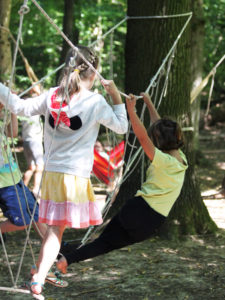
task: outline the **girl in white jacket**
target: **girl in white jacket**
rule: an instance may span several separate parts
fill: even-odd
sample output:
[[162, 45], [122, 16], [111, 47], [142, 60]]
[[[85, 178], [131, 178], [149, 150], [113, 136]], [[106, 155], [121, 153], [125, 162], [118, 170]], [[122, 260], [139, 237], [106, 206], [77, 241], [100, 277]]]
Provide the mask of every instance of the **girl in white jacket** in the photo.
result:
[[[35, 294], [41, 294], [47, 273], [58, 255], [63, 233], [66, 227], [79, 228], [84, 228], [90, 225], [97, 225], [102, 223], [101, 211], [95, 198], [90, 179], [93, 163], [93, 152], [95, 141], [97, 139], [100, 123], [119, 134], [127, 133], [128, 124], [126, 110], [119, 93], [113, 81], [106, 80], [102, 81], [103, 86], [112, 99], [114, 104], [112, 108], [101, 95], [90, 91], [95, 79], [95, 71], [80, 57], [79, 52], [96, 69], [99, 62], [94, 52], [86, 47], [78, 46], [79, 54], [72, 50], [68, 53], [64, 74], [58, 87], [52, 88], [47, 92], [39, 96], [25, 101], [12, 93], [8, 98], [8, 88], [0, 83], [0, 101], [6, 105], [10, 111], [18, 115], [29, 116], [40, 114], [45, 115], [44, 137], [45, 159], [45, 171], [43, 177], [41, 191], [41, 197], [39, 209], [39, 222], [49, 224], [48, 229], [43, 241], [37, 264], [37, 271], [33, 276], [30, 283], [31, 292]], [[72, 72], [69, 62], [71, 57], [75, 57], [75, 66]]]

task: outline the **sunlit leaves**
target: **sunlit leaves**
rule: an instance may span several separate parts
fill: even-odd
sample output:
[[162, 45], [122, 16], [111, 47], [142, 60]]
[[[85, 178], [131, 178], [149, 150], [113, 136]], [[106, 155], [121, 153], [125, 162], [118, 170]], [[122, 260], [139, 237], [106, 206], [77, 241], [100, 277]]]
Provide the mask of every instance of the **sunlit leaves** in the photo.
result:
[[[39, 78], [45, 76], [50, 70], [54, 70], [59, 65], [60, 51], [61, 53], [63, 39], [56, 31], [53, 27], [44, 17], [31, 1], [27, 4], [30, 8], [30, 12], [24, 16], [23, 29], [23, 45], [21, 45], [22, 51]], [[75, 22], [74, 26], [79, 29], [79, 44], [88, 45], [93, 42], [123, 18], [126, 14], [126, 0], [120, 0], [109, 1], [103, 0], [90, 0], [84, 1], [80, 0], [76, 0], [74, 5], [75, 17]], [[125, 32], [126, 32], [126, 22], [121, 27], [116, 30], [114, 34], [113, 45], [113, 53], [112, 57], [115, 76], [119, 80], [121, 86], [124, 76], [123, 68]], [[51, 0], [47, 1], [39, 0], [38, 2], [42, 7], [58, 26], [62, 29], [64, 9], [64, 1], [55, 1]], [[108, 77], [109, 69], [110, 37], [104, 39], [102, 51], [102, 56], [101, 60], [103, 76]], [[11, 24], [10, 29], [15, 38], [18, 32], [19, 18], [18, 11], [24, 0], [13, 1], [11, 20]], [[24, 65], [20, 56], [18, 56], [17, 63], [17, 80], [19, 76], [26, 76]], [[55, 85], [55, 76], [48, 79], [45, 85]], [[25, 84], [23, 77], [17, 82]]]

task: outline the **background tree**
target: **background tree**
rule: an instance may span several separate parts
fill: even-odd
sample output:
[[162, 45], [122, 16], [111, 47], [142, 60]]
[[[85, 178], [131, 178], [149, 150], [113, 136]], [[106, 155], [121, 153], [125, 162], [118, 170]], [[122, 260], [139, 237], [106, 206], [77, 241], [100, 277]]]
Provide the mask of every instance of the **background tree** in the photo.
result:
[[[71, 20], [74, 19], [73, 23], [74, 37], [73, 41], [83, 45], [89, 45], [97, 40], [99, 31], [97, 27], [101, 26], [101, 31], [104, 33], [111, 28], [118, 22], [125, 17], [126, 11], [126, 0], [112, 0], [114, 1], [102, 0], [99, 2], [96, 0], [85, 1], [79, 0], [58, 1], [50, 0], [48, 1], [42, 1], [40, 4], [47, 13], [62, 30], [67, 31], [63, 26], [63, 19], [67, 20], [64, 14], [65, 9], [68, 14], [68, 7], [71, 7], [72, 10], [69, 15], [69, 25], [64, 25], [69, 27], [68, 31], [72, 32], [71, 26], [72, 24]], [[32, 2], [29, 2], [28, 5], [30, 9], [29, 13], [25, 15], [23, 24], [23, 44], [21, 47], [25, 56], [39, 78], [41, 78], [55, 69], [60, 65], [60, 58], [66, 54], [61, 54], [63, 49], [63, 40], [60, 35], [56, 34], [55, 30], [42, 15]], [[123, 88], [124, 80], [124, 44], [126, 27], [126, 22], [114, 32], [113, 48], [113, 54], [110, 58], [110, 38], [109, 36], [104, 39], [104, 51], [101, 56], [101, 63], [103, 76], [108, 77], [110, 72], [109, 62], [112, 58], [114, 66], [114, 78], [119, 86]], [[18, 56], [16, 67], [16, 83], [22, 90], [31, 85], [27, 77], [22, 59]], [[10, 30], [15, 37], [18, 29], [19, 19], [18, 11], [23, 2], [23, 0], [12, 1], [12, 14]], [[56, 76], [51, 76], [45, 82], [45, 88], [56, 84]], [[72, 3], [74, 1], [73, 10]], [[101, 25], [98, 21], [101, 20]]]
[[7, 80], [11, 72], [12, 64], [11, 47], [9, 35], [9, 29], [11, 10], [11, 0], [6, 1], [4, 0], [0, 0], [0, 80], [3, 81]]
[[[216, 1], [204, 0], [203, 4], [205, 28], [204, 42], [203, 55], [204, 69], [203, 77], [207, 75], [224, 54], [225, 44], [225, 17], [224, 10], [225, 4], [224, 0]], [[217, 71], [215, 79], [215, 84], [213, 93], [212, 106], [213, 106], [219, 103], [225, 102], [225, 84], [224, 80], [225, 66], [225, 62], [223, 62]], [[202, 93], [202, 107], [205, 108], [207, 104], [207, 99], [208, 93]], [[206, 92], [208, 91], [209, 87], [208, 85]]]
[[[75, 7], [75, 1], [73, 0], [64, 0], [64, 8], [63, 27], [63, 31], [68, 38], [70, 39], [73, 44], [78, 44], [79, 36], [79, 32], [75, 25], [75, 12], [77, 7], [78, 9], [78, 4], [76, 8]], [[64, 63], [65, 61], [66, 55], [70, 47], [67, 42], [63, 39], [63, 43], [61, 52], [60, 57], [60, 65]]]
[[[192, 0], [191, 9], [193, 12], [191, 27], [191, 46], [192, 60], [190, 65], [191, 71], [190, 69], [191, 79], [191, 88], [192, 90], [197, 87], [201, 83], [203, 74], [203, 57], [204, 35], [204, 23], [205, 25], [203, 6], [203, 0]], [[191, 105], [192, 114], [192, 118], [194, 130], [194, 145], [197, 150], [198, 147], [198, 142], [199, 124], [200, 120], [201, 100], [200, 95]]]
[[[146, 89], [149, 82], [149, 78], [153, 77], [185, 22], [184, 18], [174, 18], [170, 19], [130, 20], [128, 23], [126, 45], [126, 79], [125, 84], [126, 88], [126, 92], [132, 92], [138, 94]], [[171, 213], [170, 218], [164, 230], [172, 236], [177, 236], [182, 233], [200, 233], [213, 230], [216, 228], [210, 217], [206, 208], [201, 198], [199, 186], [195, 177], [194, 166], [193, 141], [193, 135], [191, 131], [185, 134], [186, 140], [185, 151], [188, 157], [189, 165], [184, 185], [182, 192]], [[190, 97], [191, 82], [190, 65], [190, 57], [191, 53], [190, 40], [190, 24], [178, 44], [175, 57], [171, 71], [169, 84], [166, 98], [162, 103], [159, 111], [161, 115], [169, 115], [175, 118], [183, 119], [183, 126], [191, 126]], [[135, 0], [128, 0], [128, 16], [165, 15], [185, 13], [191, 11], [190, 1], [186, 0], [168, 2], [163, 0], [157, 1], [142, 0], [138, 6]], [[129, 197], [133, 196], [140, 185], [141, 171], [140, 163], [135, 171], [122, 186], [117, 198], [123, 201]], [[141, 106], [137, 106], [138, 114], [141, 110]], [[145, 124], [147, 127], [149, 120], [145, 119]], [[131, 134], [129, 139], [134, 139]], [[119, 204], [115, 202], [115, 207]]]

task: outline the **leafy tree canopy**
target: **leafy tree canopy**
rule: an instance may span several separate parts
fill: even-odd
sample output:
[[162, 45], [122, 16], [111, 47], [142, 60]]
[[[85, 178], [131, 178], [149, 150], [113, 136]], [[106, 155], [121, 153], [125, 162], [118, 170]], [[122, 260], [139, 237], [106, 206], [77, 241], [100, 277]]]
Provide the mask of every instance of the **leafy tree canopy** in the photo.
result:
[[[30, 12], [24, 17], [23, 34], [23, 42], [21, 48], [38, 77], [42, 77], [59, 66], [60, 53], [62, 48], [62, 38], [41, 14], [33, 3], [29, 1]], [[74, 0], [75, 22], [74, 26], [79, 30], [79, 44], [87, 45], [97, 40], [100, 35], [103, 34], [125, 17], [126, 14], [127, 4], [125, 0], [87, 0], [89, 1]], [[210, 71], [224, 54], [225, 44], [224, 36], [225, 20], [224, 12], [225, 0], [204, 0], [203, 8], [204, 8], [205, 35], [204, 50], [204, 76]], [[104, 77], [109, 78], [110, 70], [110, 66], [113, 60], [113, 69], [114, 79], [123, 90], [124, 74], [124, 47], [126, 28], [126, 22], [115, 30], [113, 37], [113, 53], [111, 53], [109, 36], [105, 38], [103, 43], [98, 48], [102, 47], [101, 56], [101, 61], [102, 69], [100, 70]], [[45, 0], [39, 0], [38, 2], [59, 27], [62, 29], [64, 9], [64, 1]], [[223, 101], [225, 92], [224, 81], [225, 61], [218, 69], [215, 80], [215, 87], [213, 97], [215, 101]], [[20, 87], [22, 89], [30, 85], [21, 57], [18, 55], [16, 75], [16, 81]], [[15, 37], [18, 31], [19, 17], [18, 11], [24, 0], [13, 0], [10, 30]], [[47, 79], [45, 86], [55, 85], [55, 77], [53, 76]], [[206, 95], [203, 105], [205, 105], [207, 99]]]
[[[218, 0], [214, 1], [208, 0], [204, 0], [203, 9], [204, 7], [205, 23], [205, 29], [204, 52], [204, 75], [206, 76], [216, 64], [225, 53], [225, 16], [224, 12], [225, 4], [225, 0]], [[225, 100], [225, 83], [224, 79], [225, 67], [225, 62], [224, 60], [217, 70], [215, 80], [215, 87], [213, 95], [215, 102]]]
[[[23, 31], [23, 44], [21, 48], [38, 77], [40, 78], [49, 73], [59, 66], [60, 52], [62, 48], [62, 38], [45, 18], [32, 2], [29, 2], [30, 12], [24, 16]], [[79, 44], [88, 45], [97, 40], [100, 30], [103, 34], [107, 31], [124, 17], [126, 13], [126, 6], [124, 0], [115, 0], [111, 1], [101, 0], [102, 1], [91, 0], [87, 1], [77, 0], [74, 5], [75, 17], [75, 22], [74, 26], [79, 29]], [[120, 82], [122, 85], [124, 75], [120, 76], [121, 72], [124, 68], [120, 66], [123, 65], [124, 50], [123, 46], [124, 42], [126, 24], [124, 24], [114, 32], [114, 48], [112, 58], [118, 64], [115, 64], [114, 73], [115, 78], [120, 77]], [[47, 13], [62, 30], [64, 8], [64, 2], [51, 0], [47, 1], [37, 1]], [[13, 1], [10, 30], [15, 37], [18, 31], [19, 18], [18, 11], [23, 2], [22, 0]], [[18, 54], [17, 69], [17, 82], [22, 88], [30, 84], [26, 74], [22, 60]], [[108, 77], [109, 71], [110, 40], [108, 36], [104, 41], [104, 49], [102, 52], [102, 58], [105, 63], [102, 71], [104, 76]], [[55, 76], [47, 79], [45, 86], [55, 85]]]

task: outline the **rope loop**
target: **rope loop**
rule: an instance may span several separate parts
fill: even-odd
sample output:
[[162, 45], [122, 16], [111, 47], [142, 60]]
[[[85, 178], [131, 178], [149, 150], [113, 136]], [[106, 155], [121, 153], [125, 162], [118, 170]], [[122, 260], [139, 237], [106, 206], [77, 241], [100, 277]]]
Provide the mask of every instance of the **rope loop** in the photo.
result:
[[24, 15], [30, 12], [30, 8], [25, 4], [23, 4], [20, 8], [19, 12], [18, 10], [19, 15]]

